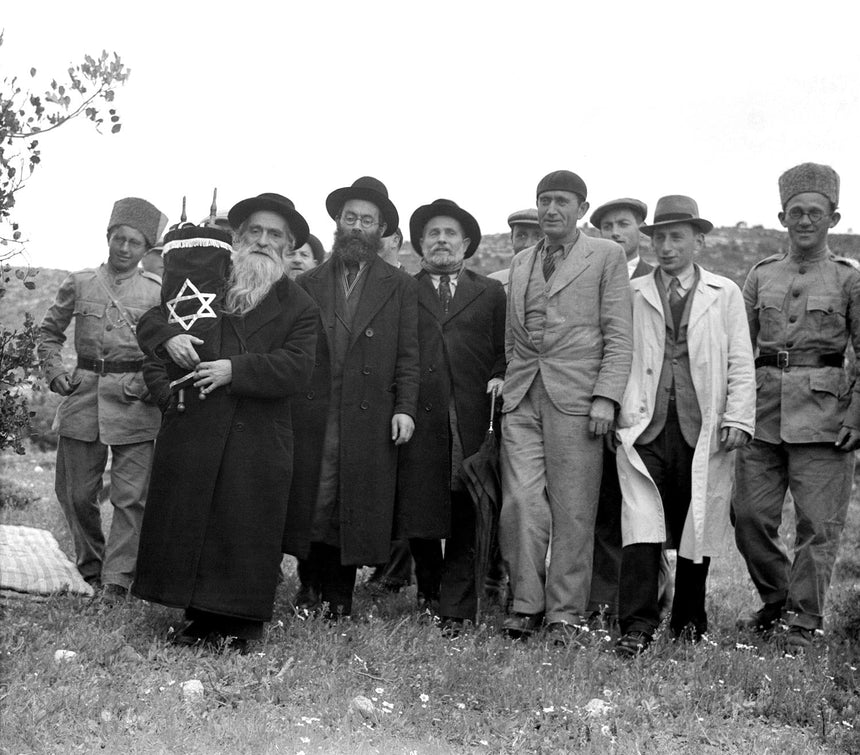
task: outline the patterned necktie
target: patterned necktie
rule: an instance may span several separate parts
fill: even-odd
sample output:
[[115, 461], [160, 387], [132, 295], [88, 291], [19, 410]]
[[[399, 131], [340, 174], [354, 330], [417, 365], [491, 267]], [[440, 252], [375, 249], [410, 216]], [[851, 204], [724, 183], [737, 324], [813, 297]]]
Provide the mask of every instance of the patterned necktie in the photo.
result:
[[670, 304], [676, 304], [680, 301], [682, 297], [680, 293], [680, 282], [678, 278], [672, 275], [669, 286], [669, 300]]
[[452, 299], [452, 294], [450, 284], [450, 275], [444, 274], [440, 276], [438, 292], [442, 308], [446, 315], [448, 312], [450, 303]]
[[545, 250], [543, 265], [543, 273], [545, 281], [549, 281], [555, 270], [558, 254], [563, 248], [561, 245], [551, 249], [548, 246]]
[[357, 263], [346, 263], [347, 275], [347, 287], [351, 288], [354, 283], [358, 273], [359, 267]]

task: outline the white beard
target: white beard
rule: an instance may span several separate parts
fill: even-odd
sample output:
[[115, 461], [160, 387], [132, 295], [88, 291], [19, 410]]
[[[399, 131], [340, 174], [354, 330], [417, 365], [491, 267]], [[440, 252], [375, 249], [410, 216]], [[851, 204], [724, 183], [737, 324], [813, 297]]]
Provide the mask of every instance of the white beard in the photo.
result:
[[243, 315], [254, 309], [268, 293], [272, 287], [285, 273], [284, 265], [265, 254], [249, 252], [245, 250], [238, 250], [235, 256], [226, 296], [226, 311], [231, 314]]

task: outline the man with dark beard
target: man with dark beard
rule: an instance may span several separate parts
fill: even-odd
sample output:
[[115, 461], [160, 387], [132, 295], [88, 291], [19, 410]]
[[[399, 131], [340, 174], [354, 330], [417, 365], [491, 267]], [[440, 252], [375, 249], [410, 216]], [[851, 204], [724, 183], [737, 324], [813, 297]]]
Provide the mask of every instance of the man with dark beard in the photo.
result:
[[417, 298], [415, 280], [378, 257], [382, 238], [394, 233], [400, 219], [384, 185], [373, 177], [363, 177], [327, 196], [326, 208], [337, 224], [331, 256], [327, 261], [296, 279], [320, 307], [317, 360], [308, 391], [293, 400], [296, 441], [295, 469], [284, 538], [284, 551], [305, 561], [306, 574], [332, 619], [350, 615], [357, 565], [384, 563], [388, 559], [392, 532], [397, 464], [397, 447], [409, 441], [413, 431], [418, 389]]
[[[194, 370], [194, 390], [186, 389], [184, 411], [174, 400], [166, 406], [158, 439], [141, 537], [139, 566], [132, 593], [143, 599], [185, 609], [189, 623], [175, 639], [179, 644], [213, 643], [230, 637], [241, 651], [249, 640], [260, 637], [263, 623], [270, 620], [281, 559], [280, 542], [286, 516], [286, 492], [291, 484], [293, 440], [289, 397], [304, 388], [313, 368], [318, 308], [286, 274], [285, 252], [307, 240], [308, 226], [289, 199], [276, 194], [266, 194], [237, 203], [228, 215], [236, 236], [234, 258], [220, 320], [206, 336], [206, 348], [215, 351], [216, 358], [202, 362], [196, 348], [205, 343], [167, 320], [161, 307], [150, 310], [141, 320], [137, 336], [151, 363], [166, 355], [182, 368]], [[209, 294], [200, 293], [202, 310]]]

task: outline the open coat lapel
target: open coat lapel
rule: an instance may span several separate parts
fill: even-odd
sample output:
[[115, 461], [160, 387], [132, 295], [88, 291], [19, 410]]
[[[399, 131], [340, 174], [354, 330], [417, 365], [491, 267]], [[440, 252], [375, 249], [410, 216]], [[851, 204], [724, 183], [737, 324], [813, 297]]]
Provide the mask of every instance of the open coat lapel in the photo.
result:
[[447, 314], [445, 321], [449, 321], [456, 316], [474, 300], [478, 296], [482, 293], [485, 287], [484, 284], [476, 280], [468, 270], [463, 269], [458, 277], [456, 289]]
[[303, 286], [318, 305], [322, 328], [327, 338], [329, 354], [333, 353], [332, 335], [334, 331], [335, 317], [335, 266], [333, 260], [328, 260], [317, 268], [304, 275], [300, 279]]
[[246, 339], [252, 338], [254, 334], [269, 322], [279, 316], [281, 309], [280, 301], [277, 290], [278, 283], [275, 283], [260, 303], [244, 317], [244, 334]]
[[567, 257], [558, 265], [548, 294], [548, 298], [553, 296], [567, 286], [589, 267], [592, 250], [586, 239], [585, 234], [581, 232], [579, 238], [569, 252]]
[[355, 342], [359, 334], [363, 333], [365, 328], [391, 296], [395, 289], [395, 277], [397, 273], [396, 269], [377, 256], [368, 266], [365, 273], [367, 276], [353, 322], [352, 331], [350, 335], [350, 347]]
[[717, 300], [717, 293], [714, 287], [714, 282], [708, 273], [697, 265], [698, 278], [693, 299], [690, 306], [689, 313], [688, 330], [692, 330], [695, 324]]
[[438, 293], [434, 287], [431, 276], [423, 269], [415, 276], [418, 283], [418, 298], [419, 306], [430, 312], [437, 321], [442, 322], [444, 315]]

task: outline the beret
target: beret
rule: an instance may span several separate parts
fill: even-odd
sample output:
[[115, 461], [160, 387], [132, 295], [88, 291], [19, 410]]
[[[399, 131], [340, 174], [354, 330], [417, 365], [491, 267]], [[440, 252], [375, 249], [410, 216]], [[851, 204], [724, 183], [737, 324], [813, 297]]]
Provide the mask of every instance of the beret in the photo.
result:
[[537, 187], [537, 196], [548, 191], [566, 191], [574, 193], [580, 197], [580, 201], [583, 202], [587, 199], [587, 188], [585, 182], [576, 174], [570, 171], [564, 170], [558, 170], [546, 175], [539, 183]]

